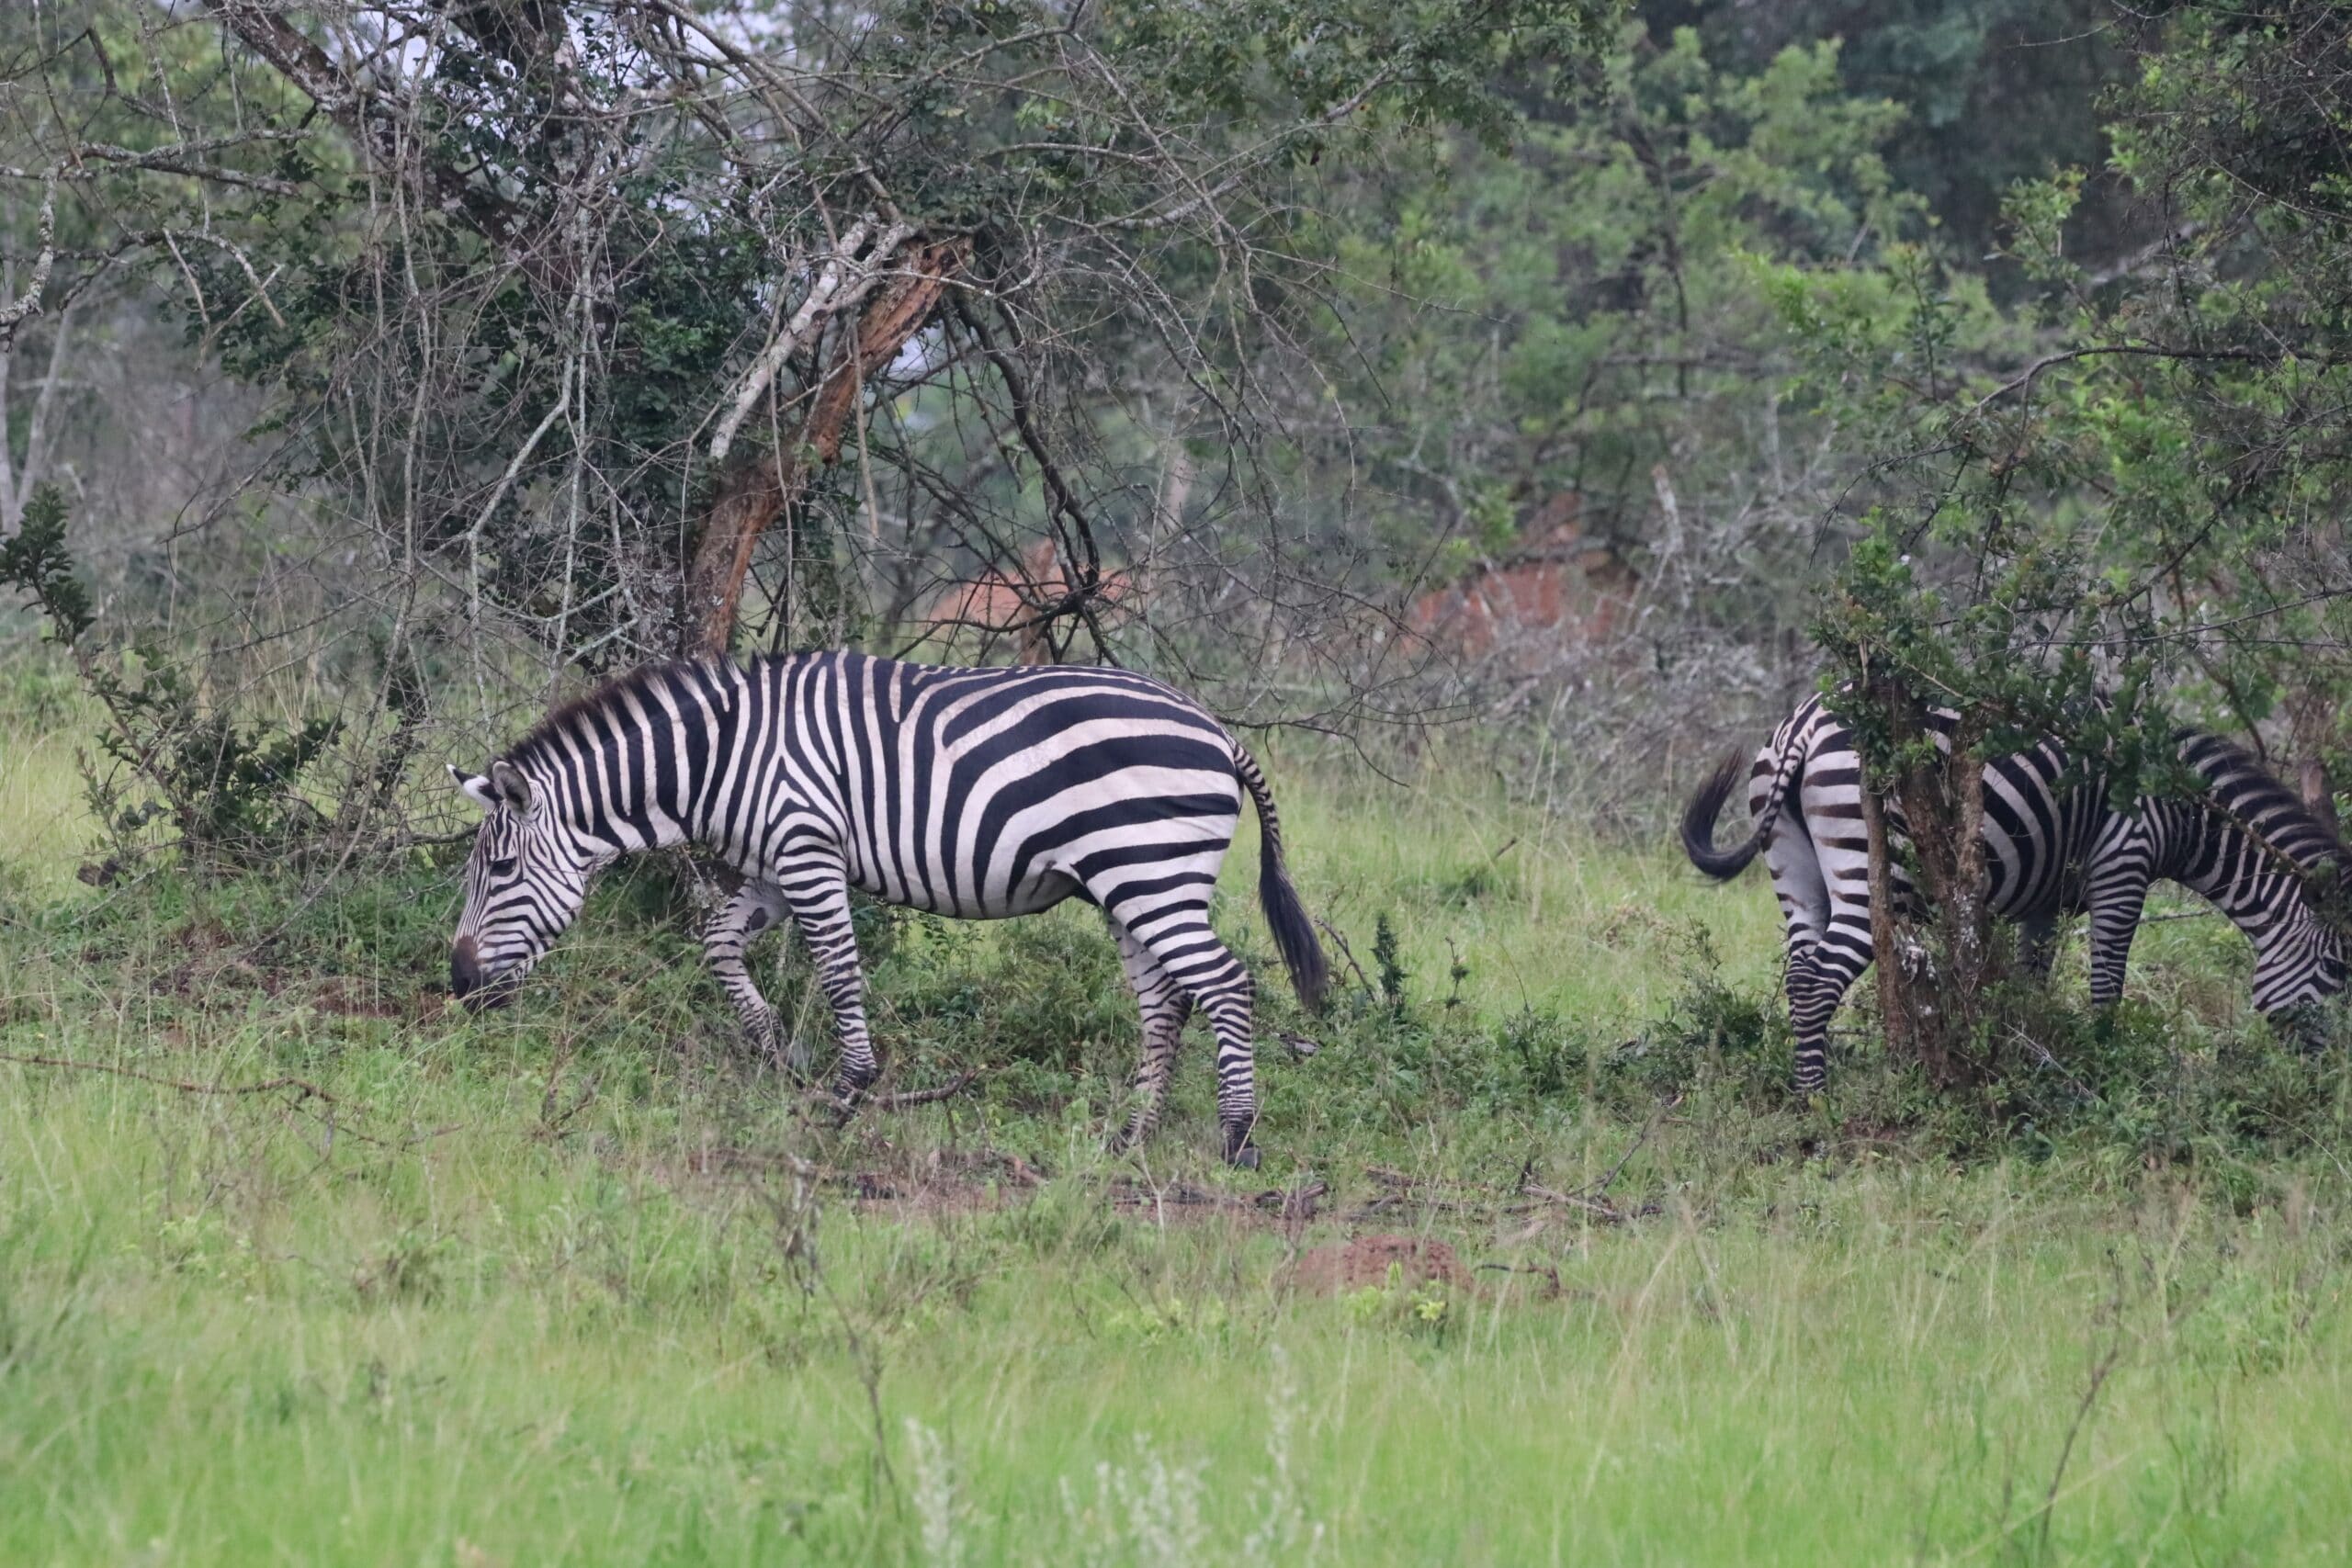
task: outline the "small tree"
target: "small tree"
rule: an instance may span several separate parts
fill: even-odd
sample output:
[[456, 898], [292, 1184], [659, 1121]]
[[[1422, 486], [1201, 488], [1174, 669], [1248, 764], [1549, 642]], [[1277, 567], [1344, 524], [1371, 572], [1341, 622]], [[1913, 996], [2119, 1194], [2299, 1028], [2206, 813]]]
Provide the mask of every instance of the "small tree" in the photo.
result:
[[85, 686], [107, 716], [98, 742], [111, 767], [83, 760], [90, 807], [118, 849], [125, 849], [153, 821], [168, 822], [174, 843], [198, 864], [251, 866], [317, 843], [328, 823], [300, 792], [304, 775], [334, 742], [342, 721], [322, 715], [286, 728], [243, 725], [226, 705], [208, 700], [183, 663], [146, 642], [118, 648], [97, 631], [98, 617], [88, 592], [75, 574], [67, 541], [68, 511], [56, 486], [43, 486], [29, 499], [17, 533], [0, 545], [0, 588], [13, 589], [46, 618], [51, 637], [70, 651]]
[[[2333, 6], [2286, 5], [2171, 16], [2138, 39], [2138, 80], [2109, 101], [2118, 173], [2135, 183], [2165, 225], [2151, 244], [2098, 267], [2069, 255], [2064, 241], [2081, 180], [2071, 173], [2014, 188], [2007, 206], [2011, 259], [2039, 292], [2018, 310], [1994, 309], [1974, 282], [1916, 251], [1864, 274], [1781, 273], [1783, 313], [1810, 358], [1806, 386], [1870, 457], [1850, 492], [1868, 505], [1820, 629], [1833, 703], [1856, 729], [1871, 803], [1877, 950], [1917, 956], [1881, 970], [1890, 1040], [1950, 1084], [1985, 1068], [1981, 1010], [2000, 961], [1984, 905], [1981, 769], [1986, 760], [2052, 736], [2121, 803], [2144, 791], [2183, 788], [2167, 712], [2186, 707], [2264, 746], [2283, 697], [2298, 745], [2314, 746], [2352, 665], [2336, 618], [2351, 586], [2337, 518], [2351, 450], [2352, 301], [2352, 166], [2333, 131], [2328, 85], [2352, 85], [2352, 24]], [[1931, 916], [1904, 915], [1885, 899], [1884, 800], [1899, 801]], [[2330, 808], [2324, 767], [2301, 780], [2314, 808]], [[1951, 711], [1948, 750], [1925, 721], [1930, 707]]]

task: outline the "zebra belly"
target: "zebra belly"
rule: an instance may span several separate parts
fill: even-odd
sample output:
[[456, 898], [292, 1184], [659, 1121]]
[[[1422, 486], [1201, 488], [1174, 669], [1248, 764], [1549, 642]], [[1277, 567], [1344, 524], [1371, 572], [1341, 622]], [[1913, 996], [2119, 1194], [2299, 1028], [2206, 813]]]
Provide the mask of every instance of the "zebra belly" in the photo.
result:
[[[1858, 772], [1842, 744], [1809, 762], [1801, 797], [1803, 820], [1826, 883], [1858, 903], [1868, 900], [1868, 852], [1862, 829]], [[2030, 838], [2010, 832], [1988, 811], [1979, 830], [1987, 877], [1987, 906], [1993, 916], [2010, 922], [2083, 913], [2086, 907], [2088, 878], [2080, 864], [2048, 867], [2041, 858], [2049, 852]], [[1890, 841], [1899, 854], [1908, 850], [1911, 833], [1899, 804], [1883, 802]], [[1915, 914], [1925, 910], [1926, 898], [1899, 863], [1893, 874], [1896, 897]]]
[[1076, 896], [1083, 896], [1082, 886], [1074, 878], [1059, 873], [1050, 872], [1028, 878], [1015, 887], [983, 889], [977, 903], [969, 899], [955, 906], [944, 896], [933, 896], [920, 886], [900, 891], [870, 875], [853, 876], [853, 886], [889, 904], [953, 918], [984, 919], [1010, 919], [1044, 912]]

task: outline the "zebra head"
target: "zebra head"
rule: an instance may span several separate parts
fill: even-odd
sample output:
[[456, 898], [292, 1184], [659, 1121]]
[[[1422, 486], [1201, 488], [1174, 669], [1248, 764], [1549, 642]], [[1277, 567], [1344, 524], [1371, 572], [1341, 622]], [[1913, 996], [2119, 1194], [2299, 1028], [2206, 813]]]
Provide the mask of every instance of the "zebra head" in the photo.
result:
[[2333, 998], [2345, 990], [2346, 963], [2341, 942], [2332, 931], [2299, 912], [2289, 920], [2289, 928], [2258, 950], [2253, 985], [2256, 1008], [2267, 1016], [2278, 1016]]
[[2335, 867], [2314, 872], [2312, 881], [2298, 888], [2274, 927], [2257, 935], [2253, 995], [2256, 1010], [2286, 1032], [2314, 1044], [2324, 1028], [2318, 1017], [2318, 1005], [2344, 993], [2352, 967], [2352, 945], [2340, 923], [2347, 892], [2352, 892], [2352, 861], [2340, 861]]
[[503, 1004], [556, 938], [573, 921], [582, 903], [595, 860], [575, 845], [552, 809], [546, 809], [528, 776], [512, 762], [500, 759], [481, 776], [448, 770], [461, 790], [487, 811], [464, 872], [465, 905], [452, 946], [451, 992], [472, 1007]]
[[2253, 1006], [2282, 1033], [2315, 1049], [2330, 1032], [2320, 1005], [2344, 993], [2352, 959], [2352, 852], [2299, 795], [2278, 781], [2254, 755], [2224, 738], [2202, 730], [2179, 731], [2180, 757], [2206, 783], [2207, 796], [2177, 829], [2163, 832], [2177, 860], [2156, 872], [2184, 883], [2212, 901], [2253, 943], [2256, 952], [2252, 993]]

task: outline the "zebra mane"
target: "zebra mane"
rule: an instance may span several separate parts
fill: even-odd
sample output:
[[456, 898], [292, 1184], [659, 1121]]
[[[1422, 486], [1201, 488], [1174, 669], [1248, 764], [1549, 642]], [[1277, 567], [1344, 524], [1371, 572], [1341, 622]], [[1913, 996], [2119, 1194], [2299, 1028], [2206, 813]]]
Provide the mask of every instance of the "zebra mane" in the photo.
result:
[[547, 751], [564, 737], [580, 735], [584, 718], [605, 716], [619, 705], [626, 695], [650, 699], [656, 689], [714, 677], [720, 667], [715, 661], [668, 658], [642, 664], [552, 709], [504, 753], [504, 760], [518, 765]]
[[2236, 743], [2211, 732], [2186, 729], [2181, 736], [2180, 757], [2206, 784], [2213, 805], [2224, 818], [2254, 837], [2263, 846], [2305, 873], [2342, 875], [2350, 870], [2345, 846], [2296, 795], [2272, 775], [2257, 758]]

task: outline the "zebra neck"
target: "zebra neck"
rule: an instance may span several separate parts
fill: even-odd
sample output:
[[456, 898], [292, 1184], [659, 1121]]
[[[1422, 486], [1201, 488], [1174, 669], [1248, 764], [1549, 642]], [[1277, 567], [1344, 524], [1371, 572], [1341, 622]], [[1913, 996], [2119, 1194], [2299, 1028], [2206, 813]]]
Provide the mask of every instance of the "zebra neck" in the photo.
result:
[[2174, 880], [2201, 895], [2227, 918], [2261, 951], [2299, 922], [2293, 917], [2309, 913], [2308, 901], [2297, 870], [2281, 853], [2215, 811], [2169, 800], [2153, 805], [2148, 815], [2158, 841], [2154, 874]]
[[712, 844], [725, 774], [741, 759], [730, 757], [746, 677], [732, 661], [673, 669], [668, 679], [629, 691], [603, 709], [572, 770], [576, 787], [567, 793], [579, 818], [574, 825], [582, 836], [614, 856], [699, 842]]
[[671, 777], [674, 779], [668, 826], [676, 835], [664, 839], [662, 848], [686, 841], [725, 851], [727, 800], [738, 791], [730, 785], [729, 774], [742, 773], [746, 693], [752, 677], [742, 666], [730, 660], [701, 667], [691, 687], [691, 700], [679, 700], [673, 714], [662, 715], [650, 743], [664, 748], [671, 757]]

